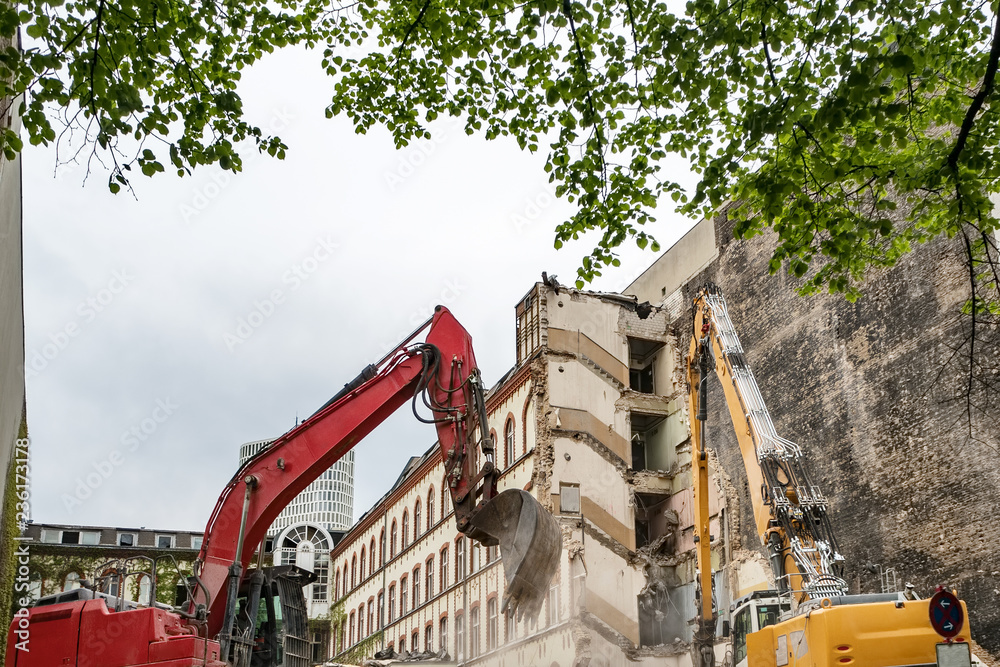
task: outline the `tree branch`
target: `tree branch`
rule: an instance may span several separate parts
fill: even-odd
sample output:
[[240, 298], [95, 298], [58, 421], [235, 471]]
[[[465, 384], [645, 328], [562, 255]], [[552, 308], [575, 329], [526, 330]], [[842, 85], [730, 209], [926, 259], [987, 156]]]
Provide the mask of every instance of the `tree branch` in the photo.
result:
[[976, 117], [988, 96], [992, 92], [1000, 58], [1000, 8], [994, 20], [994, 31], [991, 49], [982, 85], [969, 107], [961, 127], [954, 147], [947, 159], [947, 163], [953, 171], [957, 170], [958, 160], [966, 144]]

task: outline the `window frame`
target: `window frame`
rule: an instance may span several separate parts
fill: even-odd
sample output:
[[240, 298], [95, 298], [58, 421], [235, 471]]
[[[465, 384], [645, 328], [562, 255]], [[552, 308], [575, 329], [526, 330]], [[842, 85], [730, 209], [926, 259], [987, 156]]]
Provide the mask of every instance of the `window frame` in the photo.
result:
[[513, 464], [517, 457], [516, 450], [516, 430], [513, 416], [509, 416], [504, 425], [504, 440], [505, 466], [509, 467]]

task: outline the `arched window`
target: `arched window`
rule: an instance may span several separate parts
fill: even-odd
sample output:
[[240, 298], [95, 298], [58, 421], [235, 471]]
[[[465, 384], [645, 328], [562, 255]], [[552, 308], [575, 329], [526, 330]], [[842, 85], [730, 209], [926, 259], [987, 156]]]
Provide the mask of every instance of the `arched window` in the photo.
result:
[[448, 559], [449, 551], [447, 546], [442, 548], [440, 555], [440, 585], [443, 593], [448, 588]]
[[427, 601], [430, 601], [434, 595], [434, 560], [433, 556], [426, 561], [425, 574], [426, 581], [425, 590], [425, 596]]
[[374, 574], [376, 570], [375, 557], [376, 557], [375, 546], [375, 538], [373, 537], [370, 542], [369, 555], [369, 570], [370, 574]]
[[351, 571], [351, 588], [353, 589], [357, 584], [357, 557], [355, 554], [352, 558]]
[[406, 614], [408, 589], [407, 582], [407, 576], [405, 575], [400, 578], [400, 617]]
[[406, 547], [408, 542], [409, 522], [409, 518], [408, 514], [405, 510], [402, 518], [401, 533], [401, 546], [404, 550]]
[[340, 595], [341, 571], [337, 569], [335, 576], [335, 601], [340, 599]]
[[375, 632], [375, 600], [369, 600], [368, 605], [367, 626], [370, 634], [371, 633]]
[[391, 526], [390, 543], [390, 558], [394, 558], [396, 554], [397, 538], [397, 524], [394, 519]]
[[495, 650], [498, 646], [498, 626], [497, 601], [495, 597], [489, 599], [487, 603], [487, 650]]
[[466, 559], [466, 549], [464, 536], [459, 535], [455, 544], [456, 547], [455, 552], [456, 556], [455, 560], [456, 578], [456, 582], [461, 582], [465, 577], [467, 572]]
[[396, 614], [396, 584], [394, 583], [389, 586], [388, 603], [388, 619], [389, 623], [395, 622]]
[[427, 526], [429, 530], [435, 525], [435, 505], [434, 490], [432, 486], [428, 492], [427, 503]]
[[66, 592], [80, 588], [80, 575], [76, 572], [70, 572], [65, 577], [62, 591]]
[[379, 567], [383, 567], [385, 560], [385, 552], [386, 542], [385, 531], [383, 528], [380, 532], [379, 543]]
[[365, 580], [366, 553], [364, 545], [363, 547], [362, 545], [360, 553], [360, 564], [359, 579], [359, 583]]
[[416, 501], [414, 511], [414, 542], [420, 536], [421, 532], [421, 502], [419, 498]]
[[355, 628], [356, 620], [354, 611], [351, 611], [349, 619], [349, 630], [348, 645], [353, 646], [355, 642]]
[[412, 583], [413, 587], [412, 593], [413, 607], [415, 610], [420, 604], [420, 574], [421, 570], [419, 565], [413, 569]]
[[384, 626], [384, 620], [385, 622], [384, 613], [385, 608], [384, 591], [380, 590], [377, 599], [377, 629], [381, 630]]
[[359, 642], [366, 637], [365, 631], [364, 616], [364, 611], [365, 605], [361, 604], [358, 609], [358, 640]]
[[511, 466], [516, 458], [515, 447], [515, 431], [513, 418], [509, 418], [505, 424], [504, 431], [504, 442], [506, 462], [507, 467]]
[[465, 656], [466, 643], [465, 638], [465, 618], [462, 611], [457, 611], [455, 618], [455, 652], [457, 661], [462, 662]]
[[441, 506], [442, 518], [448, 515], [449, 509], [449, 497], [448, 486], [443, 486], [441, 493]]

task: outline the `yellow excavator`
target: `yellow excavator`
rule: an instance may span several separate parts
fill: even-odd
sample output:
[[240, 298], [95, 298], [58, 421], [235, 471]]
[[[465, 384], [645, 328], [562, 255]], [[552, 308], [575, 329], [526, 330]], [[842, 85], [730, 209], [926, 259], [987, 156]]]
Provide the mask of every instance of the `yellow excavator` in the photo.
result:
[[703, 667], [713, 666], [718, 615], [714, 603], [709, 526], [709, 472], [704, 440], [707, 415], [707, 381], [713, 370], [721, 382], [741, 452], [758, 534], [767, 553], [776, 588], [756, 591], [734, 602], [730, 623], [723, 623], [723, 635], [731, 635], [731, 664], [726, 667], [876, 667], [929, 666], [968, 667], [972, 663], [966, 607], [952, 592], [940, 588], [931, 599], [918, 599], [911, 593], [848, 594], [848, 584], [842, 577], [844, 558], [839, 552], [823, 494], [807, 475], [800, 446], [778, 436], [728, 313], [725, 299], [718, 288], [709, 284], [694, 298], [694, 330], [687, 361], [691, 424], [695, 544], [697, 555], [697, 624], [694, 637], [695, 661]]

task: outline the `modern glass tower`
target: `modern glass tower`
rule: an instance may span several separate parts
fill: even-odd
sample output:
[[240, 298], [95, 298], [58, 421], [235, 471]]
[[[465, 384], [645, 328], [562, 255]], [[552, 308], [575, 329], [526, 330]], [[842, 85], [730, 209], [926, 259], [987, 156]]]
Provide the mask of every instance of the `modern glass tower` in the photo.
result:
[[[328, 531], [342, 532], [348, 530], [353, 523], [353, 494], [354, 452], [350, 451], [329, 469], [313, 482], [286, 507], [282, 511], [269, 530], [268, 535], [273, 537], [289, 526], [301, 523], [308, 523], [321, 526]], [[266, 439], [243, 444], [240, 448], [240, 465], [244, 463], [251, 457], [269, 445], [274, 439]]]

